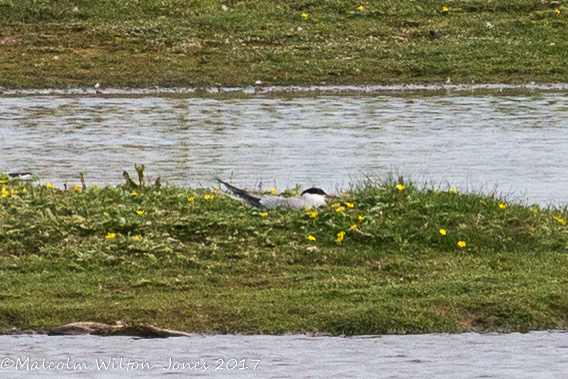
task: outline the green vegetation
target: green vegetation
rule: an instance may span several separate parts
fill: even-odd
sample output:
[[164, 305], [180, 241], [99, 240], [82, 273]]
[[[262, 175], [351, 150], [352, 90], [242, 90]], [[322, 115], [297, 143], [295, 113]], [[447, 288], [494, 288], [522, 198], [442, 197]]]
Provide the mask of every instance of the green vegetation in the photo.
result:
[[474, 330], [524, 331], [547, 328], [564, 329], [568, 326], [568, 235], [566, 210], [548, 209], [511, 203], [499, 198], [449, 190], [421, 189], [411, 183], [363, 181], [321, 209], [296, 211], [251, 209], [217, 191], [139, 184], [143, 181], [128, 180], [124, 187], [113, 188], [82, 184], [65, 191], [46, 185], [36, 185], [1, 177], [0, 187], [0, 328], [43, 330], [73, 321], [92, 321], [108, 323], [145, 324], [192, 332], [255, 333], [314, 331], [336, 334], [455, 332]]
[[112, 0], [0, 0], [0, 86], [33, 88], [92, 86], [99, 81], [103, 87], [194, 86], [231, 86], [250, 85], [259, 80], [266, 84], [362, 84], [441, 83], [449, 79], [460, 83], [564, 82], [568, 82], [568, 30], [567, 26], [568, 4], [566, 0], [450, 0], [438, 2], [419, 0], [356, 1], [352, 0], [292, 0], [282, 1], [260, 0]]

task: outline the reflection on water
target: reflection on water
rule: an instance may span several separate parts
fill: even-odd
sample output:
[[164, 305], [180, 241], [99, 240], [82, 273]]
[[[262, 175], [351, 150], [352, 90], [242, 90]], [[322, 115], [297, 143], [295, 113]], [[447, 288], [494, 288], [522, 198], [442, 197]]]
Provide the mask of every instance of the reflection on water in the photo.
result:
[[[143, 340], [124, 337], [75, 336], [71, 337], [24, 336], [0, 336], [0, 361], [2, 365], [2, 377], [17, 379], [73, 377], [105, 378], [185, 378], [189, 377], [210, 378], [397, 378], [409, 379], [438, 378], [458, 379], [463, 378], [544, 378], [565, 378], [568, 371], [568, 334], [560, 332], [533, 332], [526, 334], [480, 334], [470, 333], [449, 335], [445, 334], [363, 337], [358, 338], [291, 336], [201, 336]], [[54, 368], [59, 364], [60, 369], [48, 369], [50, 362]], [[39, 368], [27, 371], [35, 363]], [[111, 365], [106, 369], [101, 362]]]
[[133, 171], [133, 163], [146, 163], [148, 176], [161, 176], [164, 181], [179, 185], [210, 186], [214, 175], [233, 179], [233, 183], [250, 188], [263, 184], [265, 188], [276, 185], [280, 189], [297, 185], [317, 185], [329, 191], [347, 187], [352, 180], [367, 174], [382, 176], [390, 172], [401, 173], [418, 181], [430, 181], [445, 188], [448, 183], [458, 188], [491, 191], [496, 184], [503, 193], [512, 193], [514, 197], [544, 204], [565, 202], [567, 182], [565, 152], [568, 148], [568, 96], [557, 93], [546, 93], [539, 97], [519, 96], [497, 97], [438, 96], [419, 98], [388, 96], [360, 97], [332, 97], [272, 99], [260, 98], [227, 100], [128, 96], [116, 98], [49, 96], [6, 97], [0, 100], [0, 172], [29, 170], [40, 175], [42, 182], [52, 182], [56, 185], [78, 183], [78, 172], [85, 172], [88, 183], [116, 185], [122, 182], [122, 169]]

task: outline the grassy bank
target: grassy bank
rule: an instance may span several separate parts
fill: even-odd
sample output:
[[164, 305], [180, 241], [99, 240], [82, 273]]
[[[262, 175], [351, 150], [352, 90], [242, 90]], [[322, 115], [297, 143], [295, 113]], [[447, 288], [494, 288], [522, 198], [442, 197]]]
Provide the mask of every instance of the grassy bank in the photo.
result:
[[150, 324], [184, 331], [266, 333], [320, 331], [335, 334], [454, 332], [473, 330], [526, 330], [568, 327], [568, 268], [566, 211], [510, 203], [494, 197], [417, 188], [411, 183], [362, 183], [319, 210], [252, 210], [214, 190], [151, 186], [116, 188], [78, 185], [66, 191], [2, 178], [0, 183], [0, 327], [39, 330], [75, 321], [94, 321], [107, 323]]
[[65, 0], [0, 0], [0, 86], [37, 88], [46, 87], [91, 86], [100, 82], [103, 87], [192, 86], [229, 86], [250, 85], [259, 80], [266, 84], [359, 84], [440, 83], [450, 78], [453, 82], [568, 82], [567, 4], [565, 0], [554, 1], [526, 0], [450, 0], [439, 2], [420, 0], [351, 1], [339, 0], [240, 1], [184, 0], [123, 0], [119, 1]]

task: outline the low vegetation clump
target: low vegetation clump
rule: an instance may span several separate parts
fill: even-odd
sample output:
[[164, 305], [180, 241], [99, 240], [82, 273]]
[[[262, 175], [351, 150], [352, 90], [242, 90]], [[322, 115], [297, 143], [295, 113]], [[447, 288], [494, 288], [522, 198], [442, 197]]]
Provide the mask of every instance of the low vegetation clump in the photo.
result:
[[495, 83], [568, 82], [567, 4], [565, 0], [451, 0], [436, 2], [425, 0], [385, 0], [380, 2], [364, 0], [245, 0], [132, 0], [110, 1], [75, 0], [0, 0], [0, 86], [14, 88], [91, 87], [100, 82], [101, 87], [197, 86], [230, 86], [253, 85], [259, 81], [264, 84], [368, 84], [443, 83], [447, 81], [463, 83]]
[[[320, 209], [293, 210], [248, 208], [217, 190], [182, 188], [143, 183], [143, 166], [139, 182], [127, 178], [126, 185], [114, 188], [81, 183], [62, 191], [49, 184], [33, 184], [0, 176], [0, 328], [41, 330], [76, 321], [154, 325], [183, 331], [234, 333], [277, 333], [311, 331], [339, 334], [454, 332], [477, 330], [523, 331], [547, 328], [566, 328], [568, 315], [567, 262], [568, 233], [565, 210], [516, 204], [491, 196], [447, 190], [423, 189], [402, 181], [362, 182]], [[285, 192], [292, 196], [299, 188]]]

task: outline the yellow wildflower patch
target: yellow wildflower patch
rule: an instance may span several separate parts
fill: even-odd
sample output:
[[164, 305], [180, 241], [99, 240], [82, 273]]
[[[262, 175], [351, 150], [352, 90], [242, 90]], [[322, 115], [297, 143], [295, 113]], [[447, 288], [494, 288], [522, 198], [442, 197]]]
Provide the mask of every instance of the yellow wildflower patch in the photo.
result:
[[77, 192], [81, 190], [81, 186], [77, 184], [75, 184], [72, 189], [73, 191]]
[[506, 209], [507, 207], [507, 205], [502, 203], [500, 205], [499, 203], [499, 208], [502, 209]]
[[311, 213], [310, 213], [309, 217], [312, 218], [318, 217], [316, 216], [319, 214], [315, 211]]
[[405, 186], [401, 184], [397, 184], [396, 189], [399, 189], [397, 190], [401, 191], [405, 189]]
[[443, 8], [442, 6], [442, 12], [448, 12], [449, 10], [449, 8], [444, 6]]
[[314, 236], [310, 235], [308, 235], [307, 238], [308, 240], [313, 241], [314, 241], [315, 243], [316, 239]]
[[362, 5], [357, 8], [359, 11], [363, 11], [364, 9], [364, 8]]
[[563, 225], [565, 225], [565, 220], [561, 218], [554, 216], [553, 218], [558, 222]]
[[450, 193], [457, 194], [457, 192], [456, 188], [454, 188], [452, 187], [449, 191]]
[[337, 239], [339, 242], [343, 241], [345, 234], [345, 232], [343, 231], [339, 232], [337, 235]]
[[5, 187], [3, 187], [1, 193], [2, 193], [2, 197], [6, 197], [10, 194], [9, 193]]
[[334, 203], [330, 206], [333, 208], [336, 208], [340, 206], [340, 204], [338, 203]]
[[448, 232], [444, 229], [440, 229], [439, 232], [442, 236], [445, 236], [447, 233]]
[[354, 206], [354, 204], [352, 203], [346, 202], [345, 205], [349, 208], [353, 208]]
[[53, 187], [52, 183], [47, 183], [46, 186], [48, 189], [52, 189]]
[[134, 236], [133, 239], [135, 241], [141, 241], [141, 237], [139, 236]]
[[194, 202], [194, 197], [189, 197], [188, 200], [190, 202]]
[[116, 234], [115, 236], [115, 233], [111, 233], [109, 232], [106, 237], [107, 239], [111, 239], [115, 238]]
[[307, 13], [302, 13], [302, 18], [307, 19], [309, 16]]
[[138, 192], [134, 191], [131, 193], [131, 196], [135, 197], [133, 196], [137, 196], [140, 194]]
[[359, 222], [360, 220], [361, 222], [364, 218], [364, 216], [360, 215], [358, 217]]
[[212, 200], [214, 199], [214, 195], [209, 194], [205, 194], [207, 195], [204, 195], [204, 199], [207, 200]]
[[264, 217], [268, 216], [268, 213], [266, 212], [260, 214], [261, 217]]
[[136, 213], [141, 216], [144, 215], [144, 211], [142, 210], [137, 210]]
[[345, 211], [345, 207], [341, 206], [339, 206], [335, 209], [337, 213], [338, 212], [342, 212], [344, 209]]
[[456, 244], [461, 248], [462, 248], [466, 246], [466, 242], [464, 241], [460, 241]]
[[277, 192], [276, 188], [271, 188], [270, 191], [271, 194], [276, 194]]
[[357, 228], [357, 224], [356, 226], [355, 224], [351, 226], [351, 229], [356, 229]]

